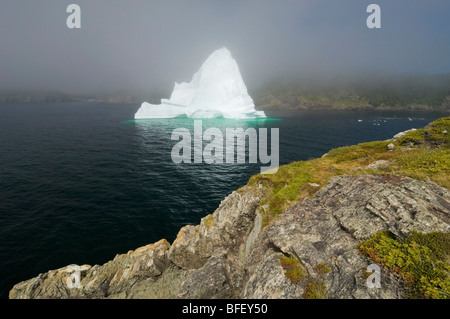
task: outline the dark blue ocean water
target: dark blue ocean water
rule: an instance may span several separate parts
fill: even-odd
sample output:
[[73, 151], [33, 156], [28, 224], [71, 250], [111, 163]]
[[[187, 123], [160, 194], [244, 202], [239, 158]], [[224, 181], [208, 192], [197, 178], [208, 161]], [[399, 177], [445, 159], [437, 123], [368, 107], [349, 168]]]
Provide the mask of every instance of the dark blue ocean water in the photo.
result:
[[[183, 127], [193, 132], [193, 120], [189, 119], [136, 121], [132, 119], [139, 106], [84, 103], [61, 104], [0, 104], [0, 298], [7, 298], [8, 292], [15, 283], [35, 276], [42, 272], [72, 264], [102, 264], [116, 255], [163, 238], [173, 241], [181, 226], [199, 223], [201, 217], [213, 212], [225, 196], [246, 183], [251, 175], [258, 173], [262, 164], [174, 164], [171, 159], [171, 151], [176, 142], [171, 140], [172, 129]], [[203, 130], [213, 126], [225, 132], [225, 128], [280, 128], [280, 164], [322, 156], [331, 148], [368, 141], [386, 139], [403, 130], [421, 127], [444, 114], [436, 113], [384, 112], [317, 112], [296, 114], [274, 114], [277, 120], [240, 121], [226, 120], [203, 120]]]

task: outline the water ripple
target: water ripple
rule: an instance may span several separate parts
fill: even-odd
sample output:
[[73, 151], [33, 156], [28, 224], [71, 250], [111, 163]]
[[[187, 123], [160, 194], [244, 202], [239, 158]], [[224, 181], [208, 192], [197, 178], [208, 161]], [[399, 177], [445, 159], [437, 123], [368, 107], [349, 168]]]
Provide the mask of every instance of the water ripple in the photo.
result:
[[[184, 127], [193, 132], [193, 121], [188, 119], [137, 121], [129, 121], [137, 108], [122, 105], [83, 104], [14, 104], [0, 106], [0, 257], [1, 263], [0, 296], [4, 298], [13, 284], [48, 270], [74, 263], [103, 263], [121, 253], [163, 238], [173, 241], [180, 227], [189, 224], [197, 224], [203, 216], [213, 212], [224, 197], [247, 182], [250, 176], [259, 172], [261, 164], [173, 164], [170, 155], [175, 142], [170, 139], [173, 128]], [[375, 128], [370, 120], [380, 115], [364, 113], [364, 122], [357, 123], [361, 113], [334, 114], [315, 113], [274, 121], [253, 121], [211, 120], [203, 121], [203, 129], [215, 126], [224, 132], [227, 127], [280, 128], [280, 164], [321, 156], [332, 147], [391, 137], [399, 131], [422, 126], [442, 114], [428, 114], [415, 117], [410, 114], [399, 119], [392, 114], [386, 122]]]

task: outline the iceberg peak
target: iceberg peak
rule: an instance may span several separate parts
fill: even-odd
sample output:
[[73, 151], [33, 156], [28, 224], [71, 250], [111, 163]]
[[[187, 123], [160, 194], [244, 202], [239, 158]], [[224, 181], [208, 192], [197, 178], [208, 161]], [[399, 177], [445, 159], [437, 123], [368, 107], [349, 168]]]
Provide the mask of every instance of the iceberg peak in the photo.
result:
[[135, 115], [135, 119], [158, 118], [170, 118], [186, 116], [193, 118], [213, 118], [218, 117], [239, 119], [242, 118], [261, 118], [266, 117], [263, 111], [257, 111], [252, 99], [248, 94], [247, 89], [243, 81], [238, 65], [227, 48], [224, 47], [213, 52], [193, 76], [191, 82], [187, 83], [175, 83], [174, 89], [171, 95], [170, 99], [162, 99], [160, 105], [156, 105], [144, 102]]

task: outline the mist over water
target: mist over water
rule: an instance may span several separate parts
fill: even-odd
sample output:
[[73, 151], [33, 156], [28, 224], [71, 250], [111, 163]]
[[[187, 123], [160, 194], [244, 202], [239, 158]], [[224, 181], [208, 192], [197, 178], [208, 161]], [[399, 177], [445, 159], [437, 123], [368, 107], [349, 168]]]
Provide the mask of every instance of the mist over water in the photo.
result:
[[[449, 20], [450, 2], [439, 0], [376, 0], [381, 8], [381, 29], [368, 29], [366, 7], [373, 2], [356, 0], [274, 1], [265, 0], [209, 1], [198, 0], [138, 1], [76, 0], [81, 9], [81, 29], [67, 28], [67, 8], [73, 1], [64, 0], [2, 1], [0, 19], [0, 298], [7, 298], [12, 285], [47, 271], [71, 264], [103, 264], [116, 255], [165, 238], [172, 243], [181, 227], [188, 224], [198, 224], [205, 215], [213, 213], [225, 196], [244, 184], [266, 164], [175, 164], [170, 155], [175, 142], [171, 140], [172, 130], [185, 127], [193, 134], [194, 120], [190, 118], [165, 120], [132, 120], [140, 105], [86, 103], [49, 103], [7, 104], [11, 101], [81, 101], [122, 101], [159, 102], [161, 98], [170, 96], [176, 82], [190, 82], [193, 74], [213, 51], [224, 46], [230, 50], [237, 62], [244, 82], [256, 104], [273, 93], [273, 101], [296, 107], [300, 98], [334, 98], [343, 104], [357, 95], [374, 105], [398, 106], [413, 105], [444, 106], [448, 101], [450, 62]], [[334, 147], [390, 138], [400, 131], [421, 127], [446, 113], [376, 112], [306, 112], [284, 113], [267, 111], [268, 119], [251, 121], [214, 119], [203, 121], [203, 129], [218, 128], [225, 134], [226, 128], [279, 128], [279, 165], [319, 157]]]
[[[173, 242], [180, 227], [189, 224], [198, 224], [201, 218], [213, 212], [224, 198], [234, 190], [246, 184], [251, 175], [258, 173], [262, 164], [176, 164], [172, 162], [171, 151], [176, 142], [171, 140], [171, 133], [176, 128], [186, 127], [193, 135], [193, 119], [149, 120], [131, 121], [138, 106], [85, 103], [50, 104], [0, 104], [0, 274], [0, 295], [3, 299], [14, 284], [38, 275], [42, 272], [72, 264], [102, 264], [117, 255], [164, 238]], [[279, 128], [280, 136], [280, 164], [318, 157], [335, 147], [373, 140], [386, 139], [403, 130], [422, 127], [430, 121], [443, 115], [438, 113], [422, 113], [313, 112], [252, 121], [215, 119], [203, 121], [203, 130], [214, 126], [225, 133], [226, 128]]]
[[374, 2], [381, 6], [381, 29], [369, 30], [366, 25], [368, 1], [352, 0], [287, 0], [282, 2], [269, 0], [211, 1], [194, 0], [188, 1], [172, 0], [163, 2], [130, 0], [126, 1], [88, 0], [76, 0], [81, 9], [81, 29], [72, 30], [67, 28], [66, 21], [69, 15], [65, 10], [74, 1], [63, 0], [3, 1], [0, 13], [0, 54], [2, 61], [0, 89], [38, 89], [58, 90], [68, 93], [96, 93], [118, 91], [157, 94], [159, 98], [171, 92], [174, 82], [190, 81], [193, 73], [213, 50], [226, 46], [237, 60], [247, 87], [253, 90], [266, 81], [289, 75], [310, 77], [319, 74], [320, 82], [336, 74], [365, 74], [370, 78], [377, 72], [434, 74], [450, 72], [448, 35], [450, 31], [448, 15], [450, 2], [440, 0], [379, 0]]

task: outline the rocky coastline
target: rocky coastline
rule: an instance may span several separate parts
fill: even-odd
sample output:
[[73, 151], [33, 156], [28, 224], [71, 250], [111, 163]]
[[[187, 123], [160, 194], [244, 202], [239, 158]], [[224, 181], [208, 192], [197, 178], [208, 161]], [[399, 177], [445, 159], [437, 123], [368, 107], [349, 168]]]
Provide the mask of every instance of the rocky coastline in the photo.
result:
[[[392, 270], [387, 262], [362, 253], [360, 244], [382, 232], [389, 232], [395, 240], [403, 241], [416, 232], [425, 234], [440, 233], [446, 235], [450, 232], [450, 192], [448, 187], [430, 179], [414, 178], [391, 168], [398, 164], [410, 150], [424, 152], [430, 149], [448, 153], [447, 128], [450, 122], [450, 117], [423, 130], [408, 132], [381, 145], [371, 145], [376, 152], [335, 161], [336, 156], [348, 155], [353, 149], [325, 154], [322, 160], [334, 175], [322, 183], [307, 183], [308, 196], [299, 197], [284, 207], [282, 213], [267, 221], [267, 215], [272, 205], [266, 198], [275, 191], [264, 178], [253, 179], [247, 185], [232, 193], [224, 199], [214, 213], [203, 218], [199, 225], [182, 227], [173, 244], [164, 239], [124, 254], [116, 255], [114, 259], [102, 265], [69, 266], [49, 271], [14, 286], [9, 293], [9, 299], [58, 299], [77, 298], [143, 299], [206, 298], [292, 299], [305, 298], [358, 299], [401, 299], [410, 297], [410, 286], [405, 272]], [[368, 267], [374, 263], [380, 266], [380, 288], [369, 287], [367, 283]], [[79, 271], [79, 286], [69, 288], [68, 281], [75, 271]], [[360, 166], [344, 171], [342, 163], [353, 163]], [[448, 157], [442, 174], [448, 174]], [[439, 131], [440, 138], [426, 133]], [[386, 144], [392, 144], [396, 149], [387, 149]]]

